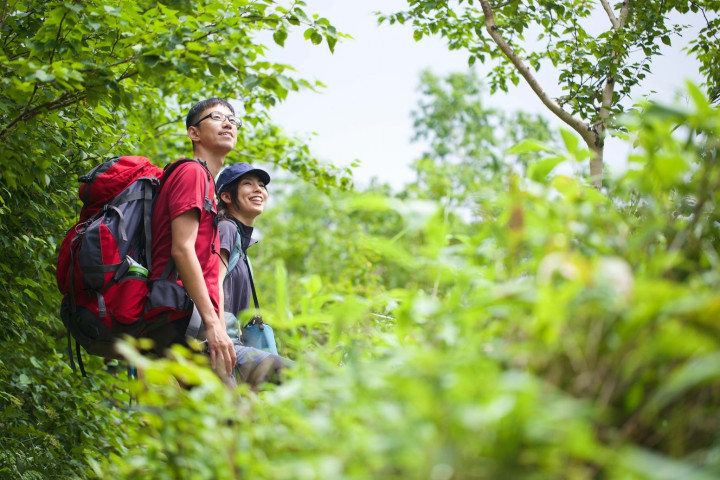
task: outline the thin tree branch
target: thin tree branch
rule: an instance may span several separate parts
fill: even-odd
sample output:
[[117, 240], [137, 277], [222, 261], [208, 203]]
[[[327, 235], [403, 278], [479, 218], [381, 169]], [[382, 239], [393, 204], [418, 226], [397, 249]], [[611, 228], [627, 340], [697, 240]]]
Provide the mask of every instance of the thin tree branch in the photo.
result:
[[138, 74], [140, 72], [137, 70], [133, 70], [135, 71], [127, 71], [120, 76], [117, 81], [119, 82], [127, 78], [133, 77], [134, 76]]
[[0, 32], [1, 32], [4, 26], [7, 14], [7, 0], [4, 0], [3, 3], [2, 13], [2, 17], [0, 19]]
[[[34, 91], [23, 110], [17, 117], [0, 131], [0, 141], [2, 141], [9, 131], [18, 123], [22, 121], [26, 121], [41, 113], [43, 110], [50, 111], [66, 107], [83, 99], [87, 96], [87, 91], [95, 87], [94, 85], [87, 85], [84, 91], [71, 93], [72, 92], [66, 92], [53, 101], [47, 102], [29, 109], [30, 104], [37, 90], [37, 85], [36, 83]], [[138, 70], [128, 70], [117, 79], [117, 83], [134, 76], [138, 74]], [[118, 62], [110, 67], [133, 61], [136, 57], [134, 57]]]
[[115, 36], [110, 52], [110, 56], [113, 56], [114, 54], [115, 48], [120, 40], [119, 29], [116, 28], [115, 31]]
[[[603, 160], [604, 138], [606, 127], [606, 123], [610, 116], [613, 100], [615, 88], [615, 77], [612, 71], [610, 71], [605, 81], [600, 100], [601, 104], [598, 114], [601, 121], [595, 123], [592, 128], [595, 139], [595, 150], [597, 157], [590, 160], [590, 173], [596, 188], [601, 188], [602, 184]], [[617, 32], [621, 31], [625, 26], [629, 14], [630, 0], [623, 0], [619, 18], [613, 28]], [[614, 50], [611, 54], [613, 66], [618, 63], [618, 52]], [[602, 0], [605, 5], [606, 0]]]
[[[218, 33], [222, 30], [220, 29], [214, 29], [216, 30], [211, 30], [198, 37], [193, 39], [189, 42], [187, 43], [194, 42], [199, 42], [204, 39], [214, 34]], [[213, 24], [206, 25], [205, 28], [210, 27], [217, 27], [218, 25], [213, 23]]]
[[171, 125], [176, 123], [182, 120], [184, 118], [181, 116], [177, 116], [177, 117], [171, 120], [164, 122], [153, 127], [154, 130], [159, 130], [168, 125]]
[[607, 0], [600, 0], [602, 5], [606, 12], [608, 16], [613, 27], [614, 28], [618, 28], [619, 26], [619, 21], [615, 15], [614, 12], [611, 7]]
[[25, 115], [27, 112], [38, 90], [38, 82], [35, 82], [33, 89], [33, 91], [25, 106], [21, 115]]
[[589, 125], [580, 118], [572, 115], [561, 107], [558, 102], [553, 99], [546, 93], [532, 74], [530, 70], [501, 35], [496, 24], [492, 8], [487, 0], [480, 0], [485, 19], [486, 28], [492, 38], [499, 47], [503, 53], [511, 62], [515, 67], [544, 105], [554, 114], [579, 134], [591, 149], [595, 144], [596, 138]]
[[[610, 110], [612, 106], [615, 86], [615, 78], [611, 71], [606, 79], [601, 96], [601, 104], [599, 114], [602, 124], [598, 129], [598, 142], [602, 142], [602, 135], [605, 129], [605, 123], [610, 115]], [[625, 26], [629, 14], [630, 0], [624, 0], [621, 10], [619, 20], [618, 18], [614, 29], [616, 33], [622, 30]], [[616, 50], [612, 52], [613, 64], [617, 64], [618, 54]], [[602, 0], [605, 5], [606, 0]]]
[[174, 124], [182, 120], [182, 116], [179, 116], [174, 119], [166, 122], [164, 122], [154, 127], [154, 128], [158, 133], [154, 134], [153, 137], [155, 139], [161, 138], [163, 135], [167, 134], [167, 132], [162, 130], [163, 127]]
[[31, 52], [30, 49], [18, 51], [16, 55], [8, 56], [8, 60], [12, 61], [16, 60], [20, 58], [29, 56], [30, 52]]
[[619, 20], [619, 24], [618, 29], [623, 29], [625, 26], [629, 15], [630, 7], [631, 0], [624, 0], [623, 3], [620, 14]]
[[36, 116], [44, 110], [49, 111], [60, 109], [77, 102], [85, 98], [88, 93], [84, 91], [82, 92], [76, 92], [73, 94], [66, 92], [53, 101], [44, 103], [29, 110], [26, 107], [21, 114], [20, 114], [1, 131], [0, 132], [0, 141], [4, 138], [11, 129], [19, 122], [28, 120]]
[[120, 60], [112, 64], [109, 64], [102, 68], [104, 69], [111, 68], [113, 68], [123, 64], [131, 62], [135, 62], [137, 60], [137, 56], [134, 55], [124, 60]]
[[[56, 38], [56, 45], [60, 44], [60, 39], [62, 35], [62, 27], [65, 19], [70, 11], [69, 9], [65, 11], [65, 12], [59, 23]], [[56, 50], [56, 46], [54, 46], [52, 50], [48, 64], [52, 65], [54, 57]]]

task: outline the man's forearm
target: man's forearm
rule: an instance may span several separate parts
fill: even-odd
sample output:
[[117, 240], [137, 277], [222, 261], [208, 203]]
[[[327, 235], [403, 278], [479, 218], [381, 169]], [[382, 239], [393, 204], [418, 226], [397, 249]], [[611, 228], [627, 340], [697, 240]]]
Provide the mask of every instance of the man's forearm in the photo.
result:
[[195, 253], [194, 249], [178, 248], [173, 250], [172, 255], [180, 278], [186, 291], [194, 303], [203, 320], [206, 329], [214, 327], [220, 326], [219, 318], [211, 301], [204, 279], [201, 266]]

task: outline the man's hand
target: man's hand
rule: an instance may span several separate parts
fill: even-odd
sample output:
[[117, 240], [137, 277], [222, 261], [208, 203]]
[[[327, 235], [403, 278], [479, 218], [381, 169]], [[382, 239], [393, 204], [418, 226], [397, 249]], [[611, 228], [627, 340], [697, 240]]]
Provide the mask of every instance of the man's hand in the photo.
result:
[[227, 375], [231, 375], [236, 362], [236, 355], [234, 345], [227, 333], [224, 324], [212, 322], [205, 322], [205, 332], [210, 353], [211, 367], [216, 371], [220, 371], [224, 365]]

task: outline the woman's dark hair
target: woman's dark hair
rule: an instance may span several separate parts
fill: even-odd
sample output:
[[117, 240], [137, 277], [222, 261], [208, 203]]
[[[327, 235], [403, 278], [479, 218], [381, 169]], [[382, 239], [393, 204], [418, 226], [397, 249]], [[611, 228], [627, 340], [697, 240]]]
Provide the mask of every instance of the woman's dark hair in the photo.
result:
[[228, 206], [226, 202], [222, 198], [221, 194], [225, 192], [229, 193], [231, 198], [231, 203], [238, 205], [238, 184], [241, 177], [240, 177], [224, 186], [221, 192], [218, 192], [217, 199], [218, 215], [220, 219], [229, 219]]
[[226, 107], [235, 115], [235, 111], [231, 104], [225, 100], [215, 97], [213, 97], [199, 102], [192, 106], [186, 117], [186, 128], [188, 128], [196, 123], [200, 115], [207, 109], [219, 105]]

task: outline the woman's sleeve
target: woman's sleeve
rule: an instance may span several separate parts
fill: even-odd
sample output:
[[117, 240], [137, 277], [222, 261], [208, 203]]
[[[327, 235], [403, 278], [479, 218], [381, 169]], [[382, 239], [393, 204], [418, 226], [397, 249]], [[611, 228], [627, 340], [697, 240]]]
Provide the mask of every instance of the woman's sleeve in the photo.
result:
[[237, 230], [236, 226], [232, 222], [225, 220], [219, 222], [218, 228], [220, 240], [220, 248], [225, 250], [229, 253], [232, 251], [236, 242]]

